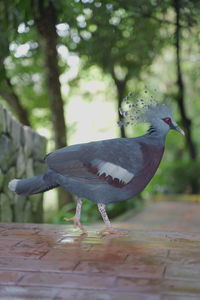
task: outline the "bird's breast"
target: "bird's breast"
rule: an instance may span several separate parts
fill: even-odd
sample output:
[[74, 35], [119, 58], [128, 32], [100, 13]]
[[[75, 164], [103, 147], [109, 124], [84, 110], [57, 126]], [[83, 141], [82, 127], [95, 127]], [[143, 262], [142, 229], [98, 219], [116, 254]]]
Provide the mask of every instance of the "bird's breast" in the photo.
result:
[[148, 145], [144, 143], [140, 143], [140, 147], [142, 154], [142, 164], [139, 171], [135, 175], [131, 182], [128, 184], [126, 188], [131, 192], [131, 197], [142, 191], [152, 178], [156, 171], [159, 165], [163, 155], [164, 151], [164, 147], [162, 146]]

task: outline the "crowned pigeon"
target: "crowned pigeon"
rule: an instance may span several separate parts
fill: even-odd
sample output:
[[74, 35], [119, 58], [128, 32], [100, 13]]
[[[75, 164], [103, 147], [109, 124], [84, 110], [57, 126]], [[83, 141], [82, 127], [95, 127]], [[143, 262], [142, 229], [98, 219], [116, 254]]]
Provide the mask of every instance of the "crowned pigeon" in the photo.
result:
[[43, 174], [27, 179], [14, 179], [9, 182], [9, 186], [10, 190], [20, 195], [29, 195], [43, 192], [56, 187], [61, 186], [76, 196], [77, 203], [75, 216], [71, 219], [65, 218], [66, 221], [72, 220], [83, 232], [84, 229], [80, 222], [80, 217], [82, 202], [81, 198], [85, 198], [90, 200], [97, 204], [100, 213], [106, 226], [102, 233], [117, 233], [112, 227], [106, 212], [105, 208], [108, 203], [123, 201], [132, 197], [142, 191], [149, 182], [155, 173], [163, 156], [166, 135], [171, 128], [184, 134], [183, 130], [179, 128], [173, 118], [171, 110], [168, 104], [151, 100], [145, 102], [142, 98], [135, 104], [130, 104], [128, 98], [125, 98], [129, 108], [127, 111], [120, 110], [124, 118], [119, 125], [125, 125], [136, 122], [146, 122], [151, 125], [145, 135], [133, 138], [118, 138], [86, 143], [64, 147], [53, 152], [47, 155], [44, 160], [48, 168]]

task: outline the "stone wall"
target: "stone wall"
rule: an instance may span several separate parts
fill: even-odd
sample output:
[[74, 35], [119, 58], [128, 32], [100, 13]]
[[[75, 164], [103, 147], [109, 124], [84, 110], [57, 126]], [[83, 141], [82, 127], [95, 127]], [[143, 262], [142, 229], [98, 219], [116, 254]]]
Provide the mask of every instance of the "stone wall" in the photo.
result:
[[33, 176], [42, 173], [45, 167], [43, 162], [43, 158], [45, 154], [46, 144], [46, 140], [29, 127], [21, 125], [0, 103], [0, 222], [42, 222], [43, 210], [43, 195], [39, 194], [30, 196], [19, 196], [12, 192], [8, 188], [8, 183], [11, 179], [16, 178], [32, 177]]

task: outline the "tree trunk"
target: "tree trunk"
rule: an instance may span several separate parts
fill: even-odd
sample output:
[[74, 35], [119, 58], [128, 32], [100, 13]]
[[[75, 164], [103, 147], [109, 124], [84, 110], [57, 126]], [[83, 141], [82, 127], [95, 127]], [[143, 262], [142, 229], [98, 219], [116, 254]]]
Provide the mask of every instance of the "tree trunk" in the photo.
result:
[[[120, 115], [119, 110], [121, 107], [123, 99], [124, 99], [125, 93], [126, 82], [124, 81], [117, 81], [115, 82], [117, 89], [117, 94], [118, 110], [118, 115], [119, 121], [121, 120], [122, 116]], [[126, 127], [122, 126], [120, 128], [120, 136], [123, 138], [127, 137], [126, 136], [125, 128]]]
[[57, 38], [56, 27], [57, 21], [55, 8], [52, 1], [49, 1], [47, 6], [47, 1], [43, 0], [33, 0], [34, 10], [35, 22], [40, 38], [41, 46], [43, 50], [45, 61], [46, 80], [49, 96], [49, 100], [50, 108], [52, 112], [52, 120], [55, 138], [55, 147], [58, 148], [66, 146], [66, 128], [64, 116], [63, 101], [61, 94], [61, 88], [59, 78], [60, 73], [58, 65], [57, 42]]
[[[55, 144], [55, 148], [60, 148], [66, 146], [67, 142], [66, 132], [66, 128], [64, 116], [64, 107], [63, 100], [61, 94], [61, 87], [60, 83], [59, 78], [60, 73], [58, 64], [57, 43], [57, 35], [56, 28], [57, 20], [56, 11], [53, 2], [51, 1], [48, 2], [44, 0], [33, 0], [32, 5], [34, 12], [34, 20], [40, 37], [41, 47], [42, 47], [45, 59], [45, 63], [46, 79], [49, 97], [49, 104], [52, 114], [52, 123], [54, 132]], [[67, 203], [72, 201], [72, 197], [69, 193], [67, 198], [65, 192], [64, 194], [63, 189], [59, 189], [59, 208], [63, 207], [63, 205]]]
[[29, 120], [28, 113], [24, 107], [21, 104], [18, 96], [14, 90], [14, 88], [10, 80], [10, 77], [9, 79], [4, 71], [5, 75], [5, 77], [0, 87], [0, 96], [7, 102], [10, 107], [10, 108], [16, 116], [19, 121], [24, 125], [30, 126], [30, 122]]
[[[192, 160], [196, 160], [197, 156], [197, 153], [195, 144], [192, 138], [192, 133], [191, 128], [192, 124], [191, 120], [187, 117], [184, 100], [185, 95], [184, 90], [185, 90], [181, 66], [181, 59], [180, 55], [181, 51], [180, 36], [181, 25], [180, 24], [180, 4], [181, 4], [180, 0], [173, 0], [174, 2], [174, 7], [176, 19], [176, 24], [174, 36], [175, 38], [176, 60], [177, 74], [177, 84], [178, 90], [177, 101], [181, 116], [182, 121], [186, 136], [186, 142], [187, 144], [190, 157]], [[197, 182], [193, 182], [191, 183], [192, 187], [192, 192], [195, 193], [199, 190], [198, 189]]]
[[[114, 71], [113, 69], [112, 74], [111, 74], [115, 84], [117, 92], [117, 99], [118, 117], [119, 122], [122, 118], [122, 116], [120, 114], [119, 110], [121, 107], [123, 100], [125, 96], [126, 85], [128, 80], [128, 76], [124, 76], [126, 77], [122, 80], [119, 80], [116, 76]], [[120, 128], [120, 137], [125, 138], [126, 136], [125, 127], [123, 126], [121, 127]]]

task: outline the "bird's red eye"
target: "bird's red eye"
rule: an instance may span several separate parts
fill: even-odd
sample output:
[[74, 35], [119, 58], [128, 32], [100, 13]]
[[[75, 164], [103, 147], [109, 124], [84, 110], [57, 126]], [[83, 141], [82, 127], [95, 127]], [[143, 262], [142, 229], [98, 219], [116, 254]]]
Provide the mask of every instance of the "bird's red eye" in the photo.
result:
[[169, 118], [165, 118], [164, 121], [168, 124], [172, 123], [171, 122], [171, 119]]

